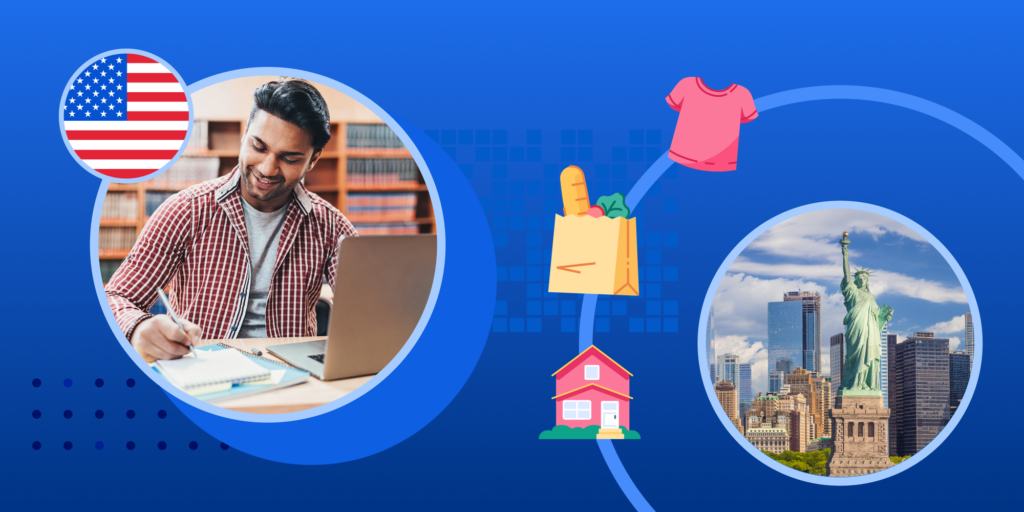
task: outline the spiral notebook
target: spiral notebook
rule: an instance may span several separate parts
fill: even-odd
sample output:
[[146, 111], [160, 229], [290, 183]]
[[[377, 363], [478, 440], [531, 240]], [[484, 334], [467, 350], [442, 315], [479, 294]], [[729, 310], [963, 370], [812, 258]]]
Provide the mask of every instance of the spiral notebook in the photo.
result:
[[158, 360], [156, 365], [162, 375], [175, 386], [187, 392], [193, 389], [219, 385], [232, 385], [255, 381], [259, 381], [271, 378], [270, 370], [259, 365], [236, 350], [221, 350], [213, 351], [204, 350], [195, 352], [195, 357], [188, 356], [173, 360]]

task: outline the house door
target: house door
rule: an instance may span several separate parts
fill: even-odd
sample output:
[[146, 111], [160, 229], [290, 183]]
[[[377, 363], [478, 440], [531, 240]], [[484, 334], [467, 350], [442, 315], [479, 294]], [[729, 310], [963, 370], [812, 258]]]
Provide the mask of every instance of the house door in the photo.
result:
[[619, 428], [619, 402], [615, 401], [610, 402], [602, 402], [602, 423], [601, 428], [610, 428], [615, 429]]

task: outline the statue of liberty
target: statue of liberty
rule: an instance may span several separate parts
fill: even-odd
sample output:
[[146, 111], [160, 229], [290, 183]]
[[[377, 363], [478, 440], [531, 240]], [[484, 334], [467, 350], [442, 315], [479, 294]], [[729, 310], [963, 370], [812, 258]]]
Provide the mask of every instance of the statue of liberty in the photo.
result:
[[881, 330], [893, 316], [893, 309], [887, 305], [879, 307], [869, 288], [870, 269], [861, 269], [851, 275], [848, 251], [848, 232], [843, 232], [842, 247], [844, 276], [841, 283], [841, 288], [847, 313], [843, 321], [845, 328], [845, 360], [843, 366], [842, 382], [836, 396], [881, 396], [881, 390], [879, 381], [881, 368]]

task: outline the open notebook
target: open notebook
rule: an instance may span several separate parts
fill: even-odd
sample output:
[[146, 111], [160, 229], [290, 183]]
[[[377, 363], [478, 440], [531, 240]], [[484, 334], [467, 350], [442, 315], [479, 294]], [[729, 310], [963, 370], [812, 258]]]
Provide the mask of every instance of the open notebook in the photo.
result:
[[175, 386], [187, 392], [206, 387], [221, 385], [227, 386], [255, 381], [259, 381], [271, 378], [271, 371], [259, 365], [236, 350], [219, 350], [215, 351], [197, 350], [195, 357], [187, 356], [173, 360], [158, 360], [156, 365], [162, 375]]

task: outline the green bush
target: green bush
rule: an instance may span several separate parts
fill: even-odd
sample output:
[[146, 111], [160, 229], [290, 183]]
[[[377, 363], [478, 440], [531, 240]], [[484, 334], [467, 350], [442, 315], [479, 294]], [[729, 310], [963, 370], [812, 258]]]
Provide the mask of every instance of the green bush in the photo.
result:
[[[595, 439], [600, 429], [599, 425], [591, 425], [583, 428], [577, 427], [570, 428], [564, 425], [558, 425], [549, 430], [542, 431], [539, 436], [539, 439]], [[640, 439], [640, 433], [628, 430], [623, 426], [619, 426], [625, 436], [625, 439]]]
[[897, 456], [891, 456], [889, 457], [890, 461], [894, 464], [898, 464], [910, 458], [909, 454], [908, 456], [903, 457]]
[[825, 449], [805, 453], [795, 452], [787, 450], [779, 454], [771, 453], [773, 452], [761, 451], [767, 456], [790, 468], [803, 472], [816, 475], [825, 475], [825, 467], [830, 454], [831, 449]]

